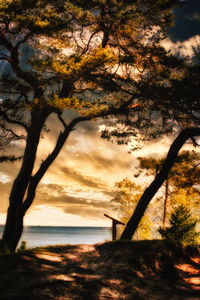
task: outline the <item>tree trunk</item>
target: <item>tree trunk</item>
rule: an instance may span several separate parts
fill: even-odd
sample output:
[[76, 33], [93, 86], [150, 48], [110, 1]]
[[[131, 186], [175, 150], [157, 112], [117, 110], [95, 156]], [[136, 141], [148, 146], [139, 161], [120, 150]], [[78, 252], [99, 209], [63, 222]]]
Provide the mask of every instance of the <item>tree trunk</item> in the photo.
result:
[[163, 213], [163, 230], [165, 227], [166, 222], [167, 208], [169, 193], [169, 180], [168, 178], [166, 179], [165, 192], [164, 206]]
[[[42, 163], [37, 172], [33, 176], [32, 173], [36, 156], [37, 148], [39, 141], [40, 135], [44, 122], [38, 121], [40, 125], [27, 140], [27, 142], [22, 165], [21, 169], [13, 185], [11, 192], [10, 200], [10, 204], [7, 215], [7, 219], [2, 240], [4, 245], [10, 249], [11, 251], [15, 251], [23, 230], [23, 218], [26, 212], [31, 205], [34, 199], [37, 186], [49, 167], [58, 155], [71, 131], [73, 130], [74, 125], [76, 125], [76, 120], [65, 127], [64, 131], [60, 133], [55, 146], [54, 150], [47, 157]], [[80, 121], [77, 117], [77, 122]]]
[[2, 239], [2, 243], [12, 251], [14, 251], [20, 238], [23, 228], [23, 218], [24, 214], [22, 208], [23, 199], [30, 181], [36, 157], [36, 154], [41, 132], [44, 123], [37, 119], [34, 119], [33, 123], [28, 134], [26, 145], [25, 149], [21, 168], [13, 184], [10, 195], [6, 222]]
[[200, 135], [200, 128], [193, 127], [191, 128], [186, 128], [182, 130], [176, 139], [175, 139], [170, 148], [166, 158], [160, 171], [156, 176], [152, 183], [150, 185], [144, 192], [138, 203], [134, 212], [127, 224], [120, 238], [122, 240], [131, 240], [141, 220], [148, 205], [158, 190], [166, 179], [177, 157], [179, 151], [185, 143], [187, 139], [195, 137]]
[[18, 207], [17, 212], [15, 218], [15, 226], [12, 232], [10, 232], [10, 234], [9, 238], [6, 242], [5, 244], [8, 249], [12, 252], [14, 252], [15, 251], [21, 236], [23, 231], [23, 221], [24, 215], [23, 211], [21, 207]]

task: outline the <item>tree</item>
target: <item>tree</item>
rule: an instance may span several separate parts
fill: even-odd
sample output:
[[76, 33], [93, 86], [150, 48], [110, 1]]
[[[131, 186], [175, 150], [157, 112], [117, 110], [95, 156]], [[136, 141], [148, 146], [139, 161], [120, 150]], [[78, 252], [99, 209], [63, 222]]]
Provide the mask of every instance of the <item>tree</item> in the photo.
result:
[[160, 171], [157, 174], [155, 178], [149, 186], [144, 192], [138, 203], [135, 210], [133, 214], [129, 220], [120, 238], [123, 239], [131, 239], [136, 230], [139, 223], [147, 207], [154, 196], [163, 183], [166, 179], [178, 155], [179, 150], [181, 149], [184, 144], [189, 138], [193, 138], [200, 135], [200, 128], [196, 127], [186, 128], [181, 131], [170, 147], [169, 151]]
[[[199, 113], [200, 109], [199, 100], [199, 93], [198, 91], [199, 87], [200, 63], [197, 56], [197, 62], [194, 64], [186, 64], [185, 69], [182, 74], [178, 73], [176, 75], [170, 82], [169, 87], [167, 83], [157, 87], [155, 86], [151, 89], [153, 98], [163, 95], [163, 100], [161, 105], [157, 102], [158, 106], [152, 108], [163, 117], [163, 125], [171, 131], [179, 129], [182, 129], [170, 147], [169, 151], [163, 164], [160, 170], [153, 181], [144, 192], [138, 203], [138, 204], [125, 229], [121, 236], [121, 239], [131, 239], [149, 203], [163, 183], [167, 178], [170, 171], [177, 157], [180, 150], [186, 141], [190, 139], [195, 147], [198, 143], [195, 138], [200, 136], [200, 122]], [[165, 107], [166, 113], [163, 110]], [[170, 104], [174, 103], [174, 105]]]
[[[141, 196], [142, 190], [141, 186], [137, 185], [133, 182], [128, 179], [129, 178], [125, 178], [121, 181], [115, 183], [115, 188], [113, 197], [111, 201], [111, 202], [113, 209], [117, 211], [119, 218], [123, 221], [121, 222], [127, 223], [128, 219], [129, 219], [134, 208], [136, 207], [137, 203]], [[152, 225], [147, 213], [143, 216], [143, 217], [138, 228], [136, 233], [137, 239], [145, 239], [150, 237], [151, 233], [150, 229]]]
[[[140, 118], [136, 118], [131, 113], [126, 116], [120, 116], [115, 123], [115, 127], [112, 123], [102, 132], [102, 137], [111, 140], [117, 141], [118, 144], [123, 144], [132, 143], [139, 135], [139, 141], [150, 140], [156, 138], [162, 134], [167, 134], [177, 132], [177, 137], [172, 144], [165, 161], [160, 171], [150, 185], [145, 191], [140, 200], [132, 216], [126, 226], [121, 236], [121, 239], [131, 239], [136, 230], [139, 223], [147, 207], [151, 200], [168, 176], [170, 170], [173, 165], [180, 150], [187, 140], [191, 140], [196, 147], [198, 143], [195, 138], [200, 135], [200, 121], [199, 114], [200, 108], [199, 99], [200, 57], [198, 53], [195, 62], [188, 61], [182, 62], [182, 66], [178, 65], [176, 59], [177, 68], [172, 72], [162, 72], [162, 79], [157, 77], [152, 72], [148, 77], [148, 81], [140, 81], [139, 86], [141, 93], [149, 99], [142, 105], [143, 109], [138, 112], [137, 116], [140, 115]], [[139, 146], [133, 143], [132, 151]]]
[[[192, 151], [182, 151], [178, 156], [172, 168], [169, 173], [167, 178], [165, 182], [164, 193], [161, 197], [163, 201], [163, 212], [162, 225], [164, 229], [165, 227], [166, 221], [168, 213], [173, 210], [177, 206], [184, 205], [191, 209], [192, 208], [198, 207], [200, 201], [198, 189], [200, 170], [200, 156], [198, 152]], [[155, 176], [162, 166], [164, 159], [160, 159], [143, 157], [139, 157], [139, 170], [147, 170], [147, 174]]]
[[[158, 206], [162, 198], [164, 198], [162, 205], [162, 209], [160, 205], [156, 212], [159, 216], [161, 210], [163, 210], [162, 227], [164, 231], [167, 218], [167, 215], [171, 214], [171, 212], [175, 211], [182, 206], [186, 209], [196, 211], [198, 210], [200, 201], [199, 192], [199, 161], [200, 157], [198, 152], [192, 151], [183, 151], [177, 156], [173, 165], [168, 175], [167, 194], [166, 191], [166, 185], [165, 188], [164, 195], [157, 198], [152, 204], [150, 203], [141, 220], [136, 230], [135, 234], [137, 238], [148, 238], [150, 233], [150, 228], [153, 224], [148, 217], [148, 213], [152, 213], [156, 206]], [[111, 202], [114, 204], [114, 208], [118, 211], [119, 217], [121, 217], [123, 222], [126, 223], [129, 219], [133, 210], [134, 210], [142, 195], [142, 187], [127, 179], [123, 179], [122, 181], [115, 184], [115, 191]], [[162, 167], [164, 159], [160, 159], [143, 157], [139, 157], [139, 171], [144, 170], [148, 170], [147, 175], [156, 175]], [[165, 198], [168, 193], [168, 199]], [[135, 177], [139, 177], [137, 173]]]
[[196, 232], [195, 228], [198, 220], [193, 217], [192, 217], [190, 209], [184, 206], [185, 205], [181, 205], [176, 208], [176, 210], [171, 214], [170, 221], [170, 226], [165, 229], [160, 228], [159, 231], [163, 238], [167, 240], [172, 241], [176, 243], [191, 244], [196, 245], [198, 244], [198, 240], [200, 236], [200, 232]]
[[[15, 250], [23, 229], [23, 217], [33, 202], [38, 184], [61, 150], [68, 137], [78, 123], [100, 117], [122, 114], [127, 116], [127, 111], [139, 111], [142, 107], [141, 103], [148, 99], [139, 83], [149, 81], [150, 74], [154, 75], [154, 82], [161, 79], [172, 64], [172, 59], [159, 44], [159, 40], [165, 36], [167, 26], [172, 24], [172, 6], [180, 2], [178, 0], [130, 1], [101, 0], [87, 1], [55, 1], [12, 0], [0, 2], [0, 60], [8, 64], [11, 70], [10, 74], [2, 74], [0, 89], [1, 104], [0, 111], [1, 122], [5, 122], [7, 126], [17, 126], [26, 137], [26, 141], [21, 168], [13, 184], [10, 195], [8, 212], [2, 241], [11, 251]], [[51, 114], [56, 115], [62, 127], [53, 150], [41, 164], [39, 168], [33, 174], [41, 134], [46, 128], [46, 122]], [[29, 47], [32, 56], [25, 59], [23, 52], [23, 47]], [[176, 61], [173, 65], [175, 70], [180, 64]]]

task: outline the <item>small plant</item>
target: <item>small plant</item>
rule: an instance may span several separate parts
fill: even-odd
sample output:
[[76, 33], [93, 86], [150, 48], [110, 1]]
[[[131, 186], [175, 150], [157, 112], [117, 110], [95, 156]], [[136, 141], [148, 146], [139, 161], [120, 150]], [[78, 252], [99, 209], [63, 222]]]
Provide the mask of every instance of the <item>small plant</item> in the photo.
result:
[[164, 229], [160, 227], [158, 231], [162, 236], [163, 239], [177, 243], [185, 244], [196, 245], [198, 244], [198, 240], [200, 236], [200, 232], [197, 232], [195, 228], [197, 223], [197, 219], [193, 217], [192, 216], [190, 209], [184, 206], [185, 205], [181, 205], [176, 208], [176, 210], [171, 214], [170, 221], [170, 226], [165, 229]]
[[22, 252], [26, 250], [26, 241], [22, 241], [21, 244], [20, 249], [19, 247], [18, 252]]

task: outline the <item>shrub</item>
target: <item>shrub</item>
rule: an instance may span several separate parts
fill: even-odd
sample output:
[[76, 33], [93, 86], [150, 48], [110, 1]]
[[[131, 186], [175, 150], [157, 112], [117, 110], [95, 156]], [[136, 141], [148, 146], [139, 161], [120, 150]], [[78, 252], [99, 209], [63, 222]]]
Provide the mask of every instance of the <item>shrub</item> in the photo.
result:
[[177, 243], [186, 244], [196, 245], [198, 244], [198, 240], [200, 236], [200, 232], [197, 232], [195, 228], [197, 223], [197, 219], [192, 216], [190, 209], [182, 205], [181, 205], [176, 208], [176, 210], [171, 214], [170, 221], [170, 226], [165, 229], [164, 229], [160, 227], [158, 231], [162, 236], [163, 239]]
[[18, 253], [22, 252], [26, 250], [26, 241], [22, 241], [19, 249], [18, 248]]

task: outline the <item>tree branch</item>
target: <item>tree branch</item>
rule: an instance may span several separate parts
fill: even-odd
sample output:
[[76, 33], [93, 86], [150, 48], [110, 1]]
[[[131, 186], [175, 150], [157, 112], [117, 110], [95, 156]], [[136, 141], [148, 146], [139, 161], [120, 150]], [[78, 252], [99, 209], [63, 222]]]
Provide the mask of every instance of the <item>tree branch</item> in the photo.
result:
[[1, 30], [0, 33], [0, 43], [2, 43], [10, 53], [10, 58], [6, 60], [10, 63], [13, 70], [18, 77], [22, 79], [26, 82], [33, 87], [34, 90], [40, 90], [40, 84], [36, 77], [34, 76], [29, 72], [23, 71], [20, 66], [19, 56], [18, 49], [19, 45], [15, 47], [12, 44], [6, 37], [4, 33]]
[[19, 41], [16, 45], [17, 46], [15, 46], [17, 50], [21, 44], [26, 42], [28, 39], [33, 33], [32, 32], [28, 32], [24, 37], [24, 38]]
[[20, 160], [24, 157], [20, 156], [17, 157], [13, 156], [0, 156], [0, 163], [5, 162], [13, 162], [19, 160]]
[[90, 120], [94, 118], [103, 117], [108, 115], [118, 113], [116, 112], [121, 113], [123, 109], [124, 109], [130, 105], [135, 97], [136, 96], [134, 96], [124, 103], [118, 108], [113, 107], [106, 111], [89, 116], [85, 117], [80, 117], [73, 119], [69, 125], [68, 126], [62, 118], [60, 114], [58, 114], [58, 117], [64, 127], [64, 131], [60, 133], [59, 137], [58, 138], [54, 149], [50, 155], [43, 161], [38, 170], [32, 178], [31, 177], [30, 183], [28, 189], [27, 196], [23, 203], [22, 208], [24, 212], [24, 214], [31, 205], [34, 199], [37, 186], [49, 167], [51, 165], [58, 155], [64, 144], [69, 135], [74, 128], [74, 126], [80, 122], [86, 121]]
[[25, 213], [32, 203], [35, 196], [35, 192], [38, 184], [46, 172], [50, 165], [51, 165], [58, 155], [71, 131], [68, 127], [63, 131], [65, 132], [61, 132], [58, 138], [55, 146], [54, 149], [50, 155], [43, 161], [38, 170], [32, 178], [31, 178], [28, 189], [27, 196], [23, 203], [22, 208], [24, 212]]
[[11, 124], [15, 124], [23, 127], [26, 131], [27, 133], [29, 130], [28, 126], [24, 123], [20, 121], [10, 119], [6, 113], [7, 112], [2, 111], [0, 107], [0, 116], [2, 116], [6, 122], [10, 123]]

